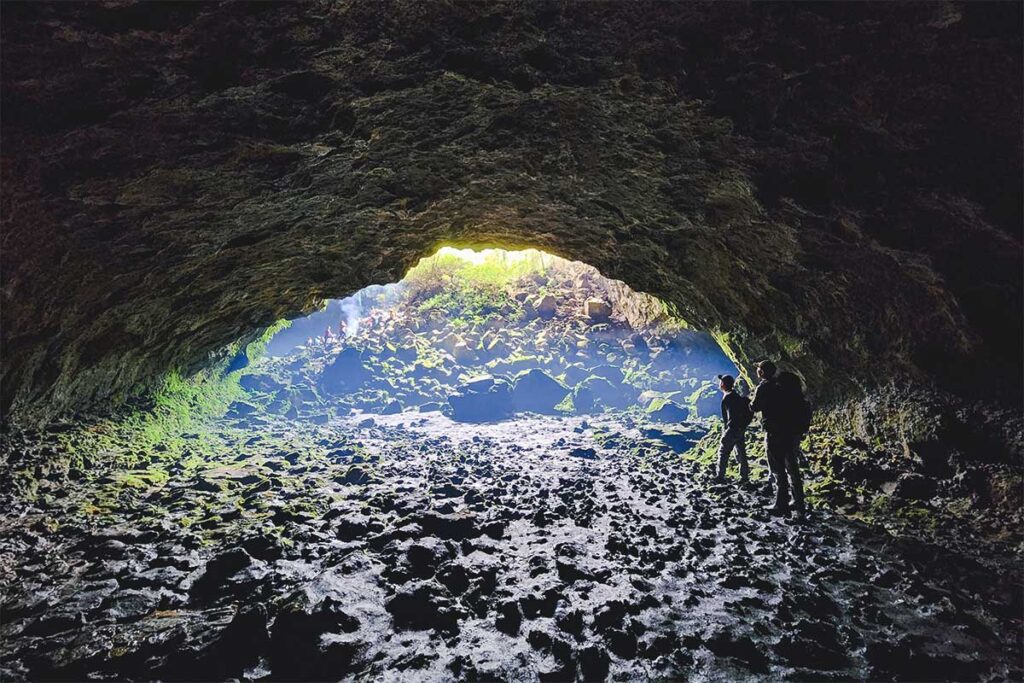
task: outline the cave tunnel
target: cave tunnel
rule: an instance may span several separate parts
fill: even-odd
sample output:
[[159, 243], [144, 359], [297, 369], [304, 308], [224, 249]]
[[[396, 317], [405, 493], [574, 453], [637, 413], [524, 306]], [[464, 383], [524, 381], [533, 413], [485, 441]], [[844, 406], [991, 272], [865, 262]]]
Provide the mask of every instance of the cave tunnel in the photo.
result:
[[[2, 3], [0, 442], [0, 678], [7, 680], [334, 680], [358, 677], [457, 680], [747, 679], [1010, 680], [1022, 678], [1022, 538], [1022, 20], [1020, 3], [693, 4], [649, 2], [393, 3]], [[657, 394], [654, 407], [676, 406], [675, 423], [651, 426], [650, 404], [583, 413], [574, 406], [502, 420], [457, 420], [458, 400], [434, 412], [380, 397], [322, 411], [321, 379], [346, 352], [344, 340], [313, 344], [287, 377], [263, 372], [280, 320], [299, 320], [367, 288], [398, 282], [441, 248], [539, 250], [584, 265], [619, 283], [608, 320], [592, 320], [576, 303], [553, 318], [581, 326], [584, 346], [606, 330], [649, 323], [623, 317], [637, 300], [686, 325], [685, 339], [721, 350], [723, 365], [629, 382], [694, 381]], [[795, 380], [812, 410], [809, 430], [788, 438], [782, 465], [766, 466], [774, 427], [761, 410], [746, 431], [751, 481], [715, 477], [722, 425], [717, 374], [732, 372], [752, 389], [764, 359]], [[482, 355], [495, 338], [452, 339], [496, 376], [444, 375], [475, 410], [522, 380], [574, 391], [563, 363], [571, 346], [546, 347], [543, 368]], [[785, 470], [801, 472], [806, 516], [766, 507], [788, 482]], [[403, 350], [377, 343], [369, 360], [393, 372]], [[545, 297], [542, 280], [515, 305]], [[537, 347], [541, 323], [518, 337]], [[623, 337], [605, 355], [639, 347]]]

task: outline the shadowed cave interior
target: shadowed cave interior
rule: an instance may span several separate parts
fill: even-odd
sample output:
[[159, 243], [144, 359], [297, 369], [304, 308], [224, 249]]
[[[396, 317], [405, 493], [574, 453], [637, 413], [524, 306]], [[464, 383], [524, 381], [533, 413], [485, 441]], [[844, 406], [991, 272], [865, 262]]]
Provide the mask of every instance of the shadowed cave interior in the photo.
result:
[[[1022, 677], [1021, 503], [1021, 8], [1009, 3], [750, 5], [647, 3], [117, 3], [3, 3], [1, 408], [0, 461], [0, 678], [7, 680], [336, 680], [368, 677], [435, 680], [1004, 680]], [[741, 394], [757, 385], [754, 362], [768, 357], [801, 379], [815, 414], [801, 446], [809, 519], [772, 518], [762, 421], [746, 431], [752, 482], [712, 480], [722, 428], [717, 373], [737, 375]]]

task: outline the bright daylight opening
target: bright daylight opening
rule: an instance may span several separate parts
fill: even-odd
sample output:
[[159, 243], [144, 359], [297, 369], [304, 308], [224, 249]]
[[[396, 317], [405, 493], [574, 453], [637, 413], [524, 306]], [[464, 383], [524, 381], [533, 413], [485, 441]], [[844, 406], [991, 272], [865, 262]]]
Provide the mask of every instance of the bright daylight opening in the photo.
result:
[[328, 301], [322, 311], [294, 321], [271, 338], [264, 357], [255, 363], [245, 381], [252, 398], [271, 412], [293, 418], [326, 422], [335, 418], [378, 419], [382, 416], [416, 414], [462, 422], [495, 422], [535, 414], [563, 416], [622, 413], [650, 423], [669, 424], [677, 437], [682, 429], [688, 438], [671, 440], [676, 445], [692, 443], [708, 430], [704, 420], [718, 414], [720, 399], [715, 374], [736, 374], [736, 368], [709, 334], [688, 329], [659, 300], [604, 277], [593, 267], [534, 250], [474, 250], [445, 247], [416, 265], [400, 283], [368, 287], [347, 298]]

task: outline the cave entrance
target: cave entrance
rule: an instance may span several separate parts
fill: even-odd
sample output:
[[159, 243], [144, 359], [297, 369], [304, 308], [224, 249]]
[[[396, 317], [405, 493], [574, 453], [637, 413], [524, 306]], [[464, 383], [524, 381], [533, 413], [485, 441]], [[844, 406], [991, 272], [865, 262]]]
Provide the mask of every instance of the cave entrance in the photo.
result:
[[689, 329], [663, 302], [601, 275], [595, 268], [536, 250], [464, 249], [445, 247], [421, 261], [398, 283], [368, 287], [344, 299], [329, 300], [319, 312], [293, 321], [269, 340], [265, 356], [250, 369], [262, 380], [249, 380], [250, 388], [269, 410], [296, 419], [327, 421], [337, 418], [379, 419], [387, 416], [412, 414], [462, 423], [498, 423], [541, 415], [561, 417], [623, 414], [647, 423], [688, 428], [673, 443], [678, 449], [690, 446], [708, 429], [707, 420], [717, 415], [720, 399], [715, 374], [738, 374], [735, 366], [709, 334]]

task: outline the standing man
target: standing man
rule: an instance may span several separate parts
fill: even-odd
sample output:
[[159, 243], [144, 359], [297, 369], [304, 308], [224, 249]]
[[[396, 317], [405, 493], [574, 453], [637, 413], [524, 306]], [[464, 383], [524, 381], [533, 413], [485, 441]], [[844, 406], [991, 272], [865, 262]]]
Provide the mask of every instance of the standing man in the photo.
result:
[[798, 413], [802, 407], [797, 405], [797, 398], [785, 383], [780, 383], [776, 377], [777, 369], [773, 361], [765, 360], [757, 364], [757, 375], [761, 381], [755, 391], [751, 407], [754, 412], [760, 412], [766, 433], [766, 452], [770, 470], [775, 483], [775, 503], [767, 509], [772, 515], [785, 516], [790, 512], [790, 486], [792, 487], [793, 507], [797, 520], [803, 521], [805, 510], [803, 486], [799, 463], [799, 442], [802, 436], [801, 425], [796, 424], [799, 420]]
[[723, 393], [721, 407], [724, 430], [718, 455], [718, 467], [715, 481], [723, 484], [726, 480], [726, 470], [730, 453], [735, 448], [740, 470], [741, 484], [746, 485], [749, 481], [749, 470], [745, 446], [745, 432], [753, 417], [749, 401], [734, 390], [736, 380], [730, 375], [718, 375], [720, 389]]

